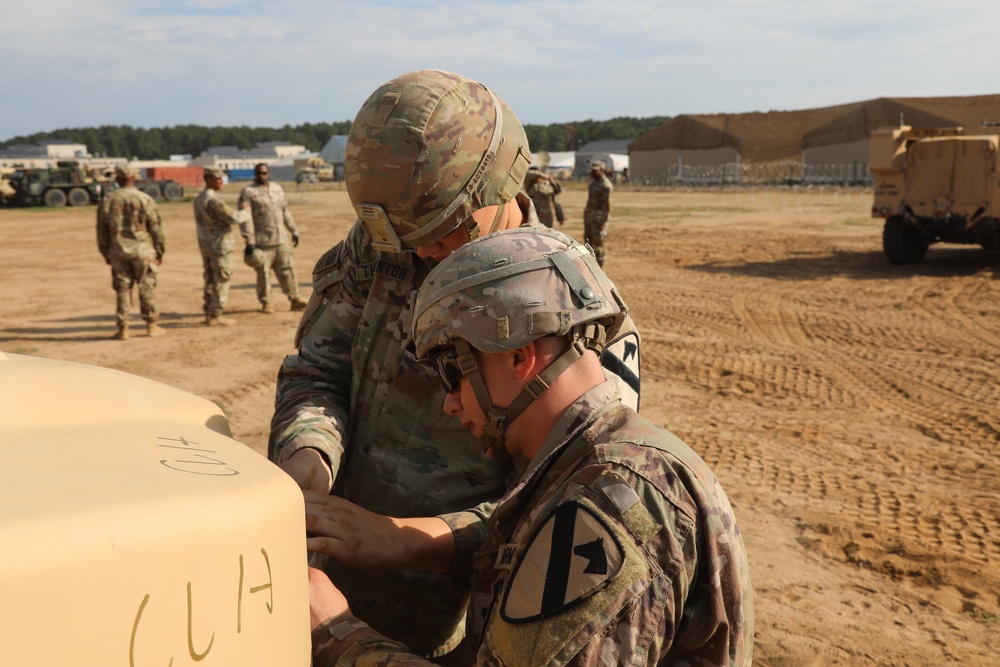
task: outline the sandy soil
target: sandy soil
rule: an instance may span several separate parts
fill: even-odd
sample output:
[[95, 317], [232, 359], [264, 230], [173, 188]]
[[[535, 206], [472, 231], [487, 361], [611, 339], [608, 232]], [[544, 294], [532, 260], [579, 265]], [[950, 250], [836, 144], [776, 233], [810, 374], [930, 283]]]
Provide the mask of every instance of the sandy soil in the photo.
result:
[[[869, 219], [870, 191], [632, 192], [616, 191], [608, 271], [621, 289], [644, 336], [642, 413], [686, 439], [713, 466], [735, 505], [751, 557], [757, 615], [756, 661], [759, 665], [1000, 665], [1000, 253], [962, 246], [934, 246], [920, 267], [889, 267], [880, 250], [881, 221]], [[190, 201], [161, 205], [168, 245], [158, 294], [166, 337], [146, 339], [136, 313], [136, 335], [128, 342], [112, 341], [114, 303], [109, 274], [96, 249], [93, 209], [0, 209], [0, 349], [119, 368], [188, 390], [218, 403], [229, 416], [237, 439], [264, 453], [276, 368], [291, 348], [297, 317], [283, 306], [274, 316], [258, 313], [251, 269], [238, 262], [228, 308], [238, 326], [208, 329], [202, 325], [200, 261]], [[344, 190], [330, 186], [300, 190], [285, 187], [304, 240], [295, 253], [300, 282], [308, 295], [310, 266], [342, 236], [353, 220]], [[584, 191], [570, 188], [563, 195], [568, 232], [581, 239]], [[238, 189], [228, 185], [224, 196], [234, 202]]]

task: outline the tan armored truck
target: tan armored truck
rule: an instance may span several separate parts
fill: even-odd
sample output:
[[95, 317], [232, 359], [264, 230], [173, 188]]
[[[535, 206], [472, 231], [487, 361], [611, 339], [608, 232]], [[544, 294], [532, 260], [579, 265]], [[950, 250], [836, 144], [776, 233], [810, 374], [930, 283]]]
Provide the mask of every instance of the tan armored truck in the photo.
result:
[[92, 667], [161, 665], [212, 667], [254, 666], [309, 667], [311, 659], [303, 497], [294, 481], [263, 457], [231, 438], [227, 420], [215, 404], [175, 389], [116, 370], [0, 352], [0, 438], [4, 459], [0, 471], [0, 587], [0, 643], [3, 665], [32, 666], [67, 665]]
[[908, 126], [875, 130], [872, 134], [870, 146], [870, 169], [874, 178], [874, 199], [871, 216], [884, 218], [883, 243], [884, 252], [890, 263], [899, 265], [920, 263], [930, 245], [938, 242], [978, 244], [987, 249], [1000, 249], [1000, 175], [998, 169], [1000, 135], [985, 128], [980, 132], [968, 131], [961, 127], [946, 129], [913, 129]]

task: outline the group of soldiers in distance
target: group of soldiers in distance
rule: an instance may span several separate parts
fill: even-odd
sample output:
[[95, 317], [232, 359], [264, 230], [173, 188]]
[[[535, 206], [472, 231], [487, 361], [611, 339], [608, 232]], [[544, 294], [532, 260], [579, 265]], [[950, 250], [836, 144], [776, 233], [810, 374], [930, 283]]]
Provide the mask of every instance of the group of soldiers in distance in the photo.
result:
[[[261, 163], [256, 166], [254, 182], [242, 190], [235, 211], [217, 195], [224, 182], [223, 170], [216, 168], [204, 168], [205, 188], [193, 202], [198, 242], [203, 261], [205, 325], [228, 326], [234, 322], [223, 316], [233, 269], [234, 239], [231, 226], [237, 225], [245, 242], [244, 262], [256, 270], [256, 290], [262, 313], [274, 313], [270, 277], [272, 270], [293, 311], [305, 310], [306, 302], [300, 298], [290, 247], [298, 247], [300, 236], [281, 185], [270, 182], [268, 165]], [[135, 187], [138, 171], [128, 164], [116, 166], [115, 175], [119, 187], [102, 200], [97, 212], [97, 234], [99, 250], [111, 268], [113, 288], [117, 298], [115, 339], [129, 339], [129, 314], [133, 285], [138, 287], [141, 314], [146, 323], [148, 336], [162, 336], [156, 297], [157, 276], [165, 251], [165, 241], [156, 201]]]
[[[754, 611], [748, 560], [736, 517], [723, 489], [705, 461], [677, 437], [640, 417], [640, 336], [623, 298], [603, 269], [612, 190], [601, 163], [591, 165], [583, 244], [550, 226], [565, 219], [556, 208], [557, 182], [528, 167], [532, 159], [523, 127], [512, 109], [485, 85], [450, 72], [419, 69], [378, 86], [360, 108], [347, 138], [346, 189], [358, 218], [345, 237], [319, 258], [313, 272], [313, 291], [295, 337], [296, 351], [280, 363], [267, 456], [299, 485], [305, 499], [313, 665], [510, 665], [707, 664], [749, 667], [753, 659]], [[145, 224], [143, 261], [155, 266], [164, 253], [158, 218], [142, 199], [124, 197], [102, 209], [98, 219], [141, 219], [116, 228], [121, 236]], [[206, 171], [208, 188], [199, 197], [199, 225], [209, 210], [241, 229], [253, 254], [261, 238], [242, 194], [237, 212], [212, 203], [222, 175]], [[206, 273], [206, 323], [212, 325], [219, 291], [207, 288], [215, 269], [204, 249]], [[146, 273], [107, 252], [123, 280], [140, 280]], [[156, 307], [142, 304], [153, 334]]]
[[[256, 289], [262, 313], [272, 313], [270, 273], [274, 272], [294, 311], [304, 310], [307, 303], [300, 298], [290, 247], [298, 247], [300, 237], [281, 185], [270, 182], [269, 166], [261, 162], [254, 169], [254, 183], [243, 189], [235, 211], [217, 195], [226, 181], [222, 169], [207, 166], [203, 172], [205, 187], [193, 203], [198, 242], [203, 261], [205, 325], [210, 326], [230, 326], [234, 321], [224, 316], [233, 268], [235, 244], [232, 226], [237, 225], [244, 240], [244, 262], [256, 271]], [[165, 252], [164, 237], [156, 202], [134, 186], [139, 171], [127, 164], [116, 167], [115, 174], [119, 187], [105, 197], [98, 209], [97, 233], [99, 250], [112, 271], [112, 285], [117, 297], [115, 339], [129, 339], [129, 316], [133, 285], [138, 288], [141, 314], [150, 337], [162, 335], [156, 298], [157, 273]], [[588, 198], [584, 211], [584, 240], [593, 248], [599, 265], [603, 266], [607, 256], [606, 229], [611, 207], [612, 184], [606, 175], [604, 162], [593, 161], [589, 170]], [[540, 223], [549, 228], [566, 221], [558, 196], [562, 190], [559, 181], [532, 165], [524, 178], [523, 189], [532, 201]]]

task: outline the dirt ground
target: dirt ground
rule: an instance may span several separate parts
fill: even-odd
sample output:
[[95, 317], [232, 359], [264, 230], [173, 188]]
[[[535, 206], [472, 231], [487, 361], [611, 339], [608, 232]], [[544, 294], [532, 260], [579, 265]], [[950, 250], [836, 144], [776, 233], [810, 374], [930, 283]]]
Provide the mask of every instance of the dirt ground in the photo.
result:
[[[933, 246], [923, 265], [890, 267], [881, 254], [881, 221], [868, 217], [871, 191], [629, 191], [615, 192], [608, 272], [619, 286], [643, 335], [643, 414], [689, 442], [713, 467], [733, 501], [750, 555], [756, 603], [756, 665], [1000, 665], [1000, 272], [1000, 253], [963, 246]], [[133, 339], [114, 342], [114, 305], [109, 272], [96, 250], [94, 209], [0, 209], [0, 349], [114, 367], [189, 390], [219, 404], [231, 420], [236, 439], [264, 453], [276, 370], [291, 347], [298, 317], [279, 299], [276, 315], [258, 313], [252, 269], [238, 261], [228, 308], [237, 326], [205, 328], [201, 312], [201, 270], [190, 200], [161, 206], [168, 246], [158, 291], [165, 337], [146, 339], [136, 309]], [[307, 190], [285, 185], [303, 240], [295, 255], [299, 281], [308, 296], [312, 264], [347, 231], [354, 219], [344, 190], [328, 185]], [[570, 234], [582, 239], [583, 190], [571, 187], [562, 196]], [[234, 203], [238, 189], [230, 184], [223, 195]]]

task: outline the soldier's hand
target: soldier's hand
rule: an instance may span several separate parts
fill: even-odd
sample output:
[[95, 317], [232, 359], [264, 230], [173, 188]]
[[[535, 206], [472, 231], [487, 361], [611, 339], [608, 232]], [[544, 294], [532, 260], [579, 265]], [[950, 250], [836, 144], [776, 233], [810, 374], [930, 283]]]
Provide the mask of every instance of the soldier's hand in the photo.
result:
[[376, 514], [339, 497], [311, 491], [304, 491], [308, 551], [322, 553], [346, 565], [364, 570], [411, 569], [445, 572], [452, 566], [455, 554], [454, 537], [447, 523], [435, 517], [398, 519]]
[[293, 247], [297, 247], [299, 244], [299, 236], [297, 235], [293, 235], [292, 238]]
[[318, 450], [310, 448], [304, 448], [298, 450], [290, 457], [279, 465], [298, 485], [304, 491], [313, 491], [325, 494], [329, 493], [332, 488], [333, 480], [332, 472], [322, 455]]
[[311, 566], [308, 570], [310, 609], [310, 631], [314, 630], [325, 621], [346, 614], [352, 614], [346, 598], [336, 587], [325, 573]]
[[248, 257], [254, 253], [255, 247], [253, 244], [248, 243], [245, 248], [244, 255], [246, 257]]

